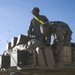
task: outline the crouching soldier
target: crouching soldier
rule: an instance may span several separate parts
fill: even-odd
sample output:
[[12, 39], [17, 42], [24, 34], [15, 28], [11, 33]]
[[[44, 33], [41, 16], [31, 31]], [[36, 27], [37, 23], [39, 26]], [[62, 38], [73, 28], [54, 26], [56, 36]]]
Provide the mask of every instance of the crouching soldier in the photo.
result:
[[53, 35], [54, 35], [55, 38], [57, 42], [56, 51], [55, 49], [56, 53], [55, 51], [56, 55], [57, 55], [61, 50], [63, 46], [70, 46], [70, 44], [72, 32], [68, 25], [66, 23], [59, 21], [51, 21], [53, 22], [49, 22], [44, 24], [40, 27], [41, 33], [42, 33], [46, 36], [45, 39], [45, 41], [48, 37], [48, 40], [50, 36]]

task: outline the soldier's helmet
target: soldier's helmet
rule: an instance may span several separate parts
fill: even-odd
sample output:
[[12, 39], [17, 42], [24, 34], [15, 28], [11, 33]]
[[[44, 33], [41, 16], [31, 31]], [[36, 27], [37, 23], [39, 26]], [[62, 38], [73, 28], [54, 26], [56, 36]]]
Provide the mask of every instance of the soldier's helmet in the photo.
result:
[[34, 12], [38, 12], [39, 14], [39, 10], [40, 11], [38, 7], [33, 7], [35, 8], [32, 8], [31, 12], [34, 13]]

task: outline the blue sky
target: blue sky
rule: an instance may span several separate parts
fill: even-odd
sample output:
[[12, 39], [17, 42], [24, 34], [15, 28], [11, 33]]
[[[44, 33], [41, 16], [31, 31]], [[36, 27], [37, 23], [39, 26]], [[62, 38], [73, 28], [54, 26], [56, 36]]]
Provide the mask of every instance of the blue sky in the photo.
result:
[[33, 17], [32, 12], [31, 14], [31, 9], [34, 7], [38, 7], [40, 9], [40, 13], [41, 15], [45, 15], [49, 20], [50, 21], [57, 21], [57, 20], [66, 22], [72, 30], [73, 31], [72, 38], [72, 42], [75, 42], [75, 0], [0, 0], [0, 54], [1, 54], [5, 51], [6, 47], [6, 43], [9, 42], [11, 42], [11, 40], [13, 37], [17, 37], [21, 34], [27, 35], [27, 31], [28, 29], [29, 23]]

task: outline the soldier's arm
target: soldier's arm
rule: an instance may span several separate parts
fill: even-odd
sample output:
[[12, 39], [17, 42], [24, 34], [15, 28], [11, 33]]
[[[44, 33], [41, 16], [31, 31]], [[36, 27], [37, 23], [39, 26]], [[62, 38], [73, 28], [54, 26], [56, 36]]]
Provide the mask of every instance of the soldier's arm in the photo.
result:
[[29, 25], [28, 34], [29, 36], [32, 32], [33, 28], [32, 21], [31, 21]]
[[44, 22], [49, 22], [48, 18], [45, 16], [44, 17]]

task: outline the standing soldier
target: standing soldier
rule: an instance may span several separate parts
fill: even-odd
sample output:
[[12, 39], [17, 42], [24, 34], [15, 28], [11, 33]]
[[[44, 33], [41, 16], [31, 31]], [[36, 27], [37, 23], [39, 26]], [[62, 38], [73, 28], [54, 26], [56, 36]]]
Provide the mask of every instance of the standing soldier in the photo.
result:
[[29, 27], [28, 34], [29, 36], [32, 35], [36, 37], [34, 38], [40, 41], [45, 42], [45, 38], [43, 34], [41, 34], [40, 29], [40, 25], [45, 24], [43, 23], [48, 22], [50, 21], [46, 18], [47, 17], [43, 15], [39, 15], [40, 10], [38, 9], [40, 8], [34, 7], [32, 10], [32, 15], [33, 13], [34, 17], [31, 21]]

